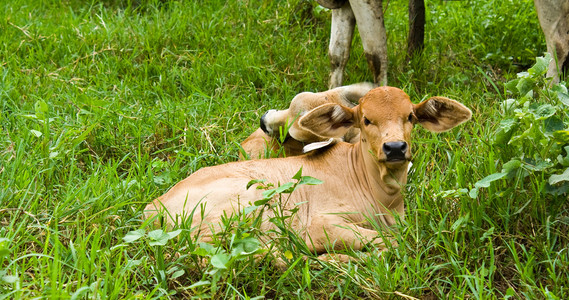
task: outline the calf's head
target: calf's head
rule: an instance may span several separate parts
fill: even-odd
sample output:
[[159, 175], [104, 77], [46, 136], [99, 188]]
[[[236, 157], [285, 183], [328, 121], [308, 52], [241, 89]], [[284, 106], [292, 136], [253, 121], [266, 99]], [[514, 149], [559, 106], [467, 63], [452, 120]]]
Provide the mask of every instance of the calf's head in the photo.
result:
[[470, 110], [459, 102], [443, 97], [432, 97], [418, 104], [411, 103], [409, 96], [400, 89], [392, 87], [380, 87], [372, 90], [365, 95], [357, 106], [351, 108], [337, 104], [324, 104], [312, 110], [299, 119], [299, 126], [323, 138], [334, 138], [343, 136], [350, 128], [357, 128], [361, 129], [360, 140], [360, 146], [364, 153], [368, 153], [366, 160], [371, 160], [384, 165], [388, 168], [398, 168], [411, 159], [411, 131], [414, 124], [418, 124], [431, 131], [440, 132], [448, 130], [470, 119], [472, 114]]
[[[278, 138], [282, 129], [288, 126], [288, 135], [297, 141], [304, 143], [310, 143], [322, 141], [322, 137], [302, 128], [298, 124], [298, 119], [314, 108], [324, 104], [331, 103], [340, 104], [348, 107], [352, 107], [368, 92], [375, 87], [373, 84], [365, 82], [358, 83], [339, 87], [326, 91], [313, 93], [314, 92], [303, 92], [296, 95], [292, 100], [288, 108], [283, 110], [268, 110], [261, 118], [260, 123], [260, 127], [267, 135]], [[360, 131], [354, 128], [353, 130], [348, 130], [342, 138], [348, 142], [355, 142]]]

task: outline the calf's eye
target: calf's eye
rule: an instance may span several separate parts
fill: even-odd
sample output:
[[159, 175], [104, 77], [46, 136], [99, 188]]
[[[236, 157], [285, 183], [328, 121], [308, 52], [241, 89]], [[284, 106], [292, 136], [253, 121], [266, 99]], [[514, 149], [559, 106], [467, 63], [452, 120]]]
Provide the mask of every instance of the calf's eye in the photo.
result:
[[408, 121], [411, 122], [413, 121], [413, 113], [410, 113], [408, 117]]
[[364, 118], [364, 125], [366, 125], [366, 126], [372, 123], [365, 117]]

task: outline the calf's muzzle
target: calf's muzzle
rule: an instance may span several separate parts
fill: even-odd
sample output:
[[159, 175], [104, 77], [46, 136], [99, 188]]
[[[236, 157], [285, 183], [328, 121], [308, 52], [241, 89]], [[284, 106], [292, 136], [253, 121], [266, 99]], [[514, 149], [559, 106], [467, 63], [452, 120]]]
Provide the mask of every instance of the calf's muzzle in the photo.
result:
[[265, 133], [270, 135], [272, 133], [269, 133], [265, 124], [265, 119], [267, 115], [270, 112], [268, 111], [264, 113], [260, 119], [260, 127]]
[[383, 144], [383, 152], [385, 153], [387, 162], [388, 161], [397, 161], [406, 160], [406, 154], [408, 150], [408, 146], [406, 142], [401, 141], [397, 141], [395, 142], [387, 142]]

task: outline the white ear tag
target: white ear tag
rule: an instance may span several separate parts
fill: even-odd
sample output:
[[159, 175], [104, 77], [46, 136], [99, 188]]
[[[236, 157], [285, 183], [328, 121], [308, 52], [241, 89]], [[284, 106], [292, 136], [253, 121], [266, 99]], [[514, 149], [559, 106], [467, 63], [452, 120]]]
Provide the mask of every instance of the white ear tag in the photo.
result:
[[323, 148], [330, 145], [335, 144], [337, 140], [333, 138], [328, 139], [330, 140], [319, 142], [311, 143], [303, 147], [303, 152], [306, 153], [319, 149]]

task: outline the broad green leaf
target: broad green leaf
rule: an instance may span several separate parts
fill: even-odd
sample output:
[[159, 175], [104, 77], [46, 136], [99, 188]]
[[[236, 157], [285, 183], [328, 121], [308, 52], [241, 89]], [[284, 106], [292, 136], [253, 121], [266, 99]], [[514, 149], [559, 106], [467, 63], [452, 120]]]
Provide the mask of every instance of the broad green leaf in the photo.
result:
[[183, 270], [179, 270], [175, 272], [170, 276], [170, 279], [174, 279], [179, 277], [185, 274], [185, 271]]
[[508, 173], [504, 173], [500, 172], [502, 173], [496, 173], [489, 175], [475, 183], [475, 187], [480, 188], [485, 188], [489, 187], [492, 182], [500, 179], [506, 176], [507, 174]]
[[451, 227], [452, 232], [453, 231], [457, 231], [456, 230], [461, 227], [466, 223], [467, 223], [470, 217], [469, 213], [465, 214], [467, 215], [462, 216], [455, 221]]
[[502, 173], [505, 173], [510, 174], [514, 171], [515, 171], [521, 167], [522, 163], [520, 160], [516, 159], [512, 159], [503, 165]]
[[[263, 191], [262, 196], [263, 196], [263, 200], [271, 199], [275, 194], [276, 193], [276, 189], [271, 189]], [[254, 204], [257, 205], [259, 204]]]
[[552, 116], [554, 117], [548, 118], [544, 121], [544, 128], [546, 133], [550, 136], [555, 132], [566, 128], [566, 126], [562, 120], [558, 117], [556, 116]]
[[289, 182], [280, 186], [275, 189], [275, 192], [279, 194], [282, 193], [291, 193], [293, 192], [295, 188], [295, 184], [291, 182]]
[[145, 235], [145, 230], [143, 229], [139, 229], [137, 230], [128, 232], [123, 238], [123, 241], [126, 243], [131, 243], [139, 239]]
[[553, 134], [554, 140], [560, 143], [566, 144], [569, 143], [569, 130], [560, 130], [553, 132]]
[[246, 215], [258, 209], [260, 207], [256, 205], [251, 205], [253, 206], [248, 206], [243, 209], [243, 214]]
[[297, 181], [301, 179], [302, 175], [302, 166], [299, 170], [292, 178], [293, 179], [297, 180]]
[[516, 293], [513, 288], [509, 287], [506, 292], [506, 298], [513, 297], [517, 294]]
[[43, 135], [42, 132], [35, 130], [31, 129], [30, 131], [33, 135], [37, 137], [41, 137]]
[[0, 258], [7, 256], [10, 252], [9, 245], [10, 240], [7, 238], [0, 238]]
[[168, 240], [167, 238], [163, 238], [157, 240], [151, 241], [150, 240], [148, 244], [151, 246], [163, 246], [167, 244]]
[[219, 253], [212, 256], [211, 261], [212, 266], [219, 269], [227, 269], [227, 263], [228, 263], [230, 258], [229, 255], [223, 253]]
[[148, 233], [148, 237], [152, 240], [148, 242], [150, 246], [162, 246], [166, 245], [166, 244], [170, 238], [169, 235], [159, 228], [158, 230], [155, 230]]
[[310, 176], [303, 176], [299, 184], [308, 185], [315, 185], [322, 184], [323, 182], [323, 181]]
[[569, 106], [569, 95], [567, 93], [559, 92], [558, 94], [558, 98], [560, 102], [567, 106]]
[[510, 118], [501, 121], [499, 125], [499, 128], [494, 136], [493, 143], [498, 145], [502, 145], [507, 144], [509, 143], [515, 128], [519, 125], [519, 123], [518, 119]]
[[510, 81], [505, 84], [505, 88], [509, 91], [515, 93], [519, 93], [519, 90], [517, 88], [518, 82], [519, 84], [519, 79], [515, 79]]
[[211, 285], [211, 282], [207, 280], [203, 280], [201, 281], [195, 282], [195, 283], [189, 286], [189, 288], [193, 289], [199, 287], [204, 286]]
[[253, 254], [256, 254], [260, 248], [260, 242], [255, 238], [251, 237], [247, 237], [237, 242], [235, 247], [233, 248], [232, 252], [232, 256], [236, 257], [239, 256], [245, 256]]
[[542, 171], [552, 166], [553, 165], [552, 163], [545, 160], [540, 159], [538, 160], [532, 160], [526, 159], [525, 162], [524, 169], [536, 172]]
[[547, 71], [548, 66], [551, 60], [551, 55], [548, 53], [546, 53], [545, 57], [538, 57], [536, 58], [536, 62], [532, 67], [528, 69], [528, 72], [533, 78], [545, 75]]
[[231, 256], [234, 257], [238, 257], [242, 255], [247, 255], [246, 251], [243, 249], [243, 245], [241, 244], [236, 244], [238, 245], [234, 245], [231, 252]]
[[535, 82], [535, 80], [531, 78], [521, 78], [518, 83], [516, 87], [521, 95], [524, 96], [531, 92], [536, 85]]
[[160, 175], [156, 176], [153, 177], [153, 182], [159, 185], [164, 185], [162, 184], [170, 183], [170, 178], [171, 178], [169, 173], [167, 172]]
[[204, 242], [200, 242], [199, 244], [199, 248], [197, 249], [203, 249], [205, 250], [207, 254], [211, 254], [212, 255], [216, 253], [218, 249], [212, 245]]
[[532, 109], [531, 112], [535, 117], [538, 120], [542, 120], [550, 117], [554, 115], [556, 111], [555, 107], [549, 104], [544, 104], [534, 109]]
[[569, 181], [569, 168], [568, 168], [561, 174], [556, 174], [552, 175], [549, 179], [549, 184], [554, 185], [560, 182], [565, 181]]
[[155, 240], [160, 238], [164, 235], [165, 235], [164, 231], [160, 229], [156, 229], [158, 230], [154, 230], [148, 233], [148, 237]]
[[179, 235], [182, 231], [183, 230], [179, 229], [178, 230], [170, 232], [167, 233], [169, 239], [175, 238], [175, 237]]
[[530, 77], [530, 74], [526, 71], [521, 72], [517, 73], [517, 77], [520, 78], [525, 78]]
[[517, 102], [515, 99], [511, 99], [511, 98], [503, 101], [500, 105], [501, 109], [505, 112], [509, 111], [510, 110], [516, 106]]
[[518, 120], [513, 118], [508, 118], [500, 121], [499, 126], [500, 129], [506, 132], [512, 129], [513, 126], [517, 124]]
[[568, 89], [567, 88], [563, 82], [555, 84], [554, 84], [551, 89], [553, 91], [558, 93], [562, 93], [566, 94], [568, 93]]
[[18, 279], [18, 277], [17, 276], [9, 275], [5, 275], [2, 277], [2, 281], [3, 281], [10, 284], [15, 283]]
[[569, 167], [569, 146], [565, 146], [564, 148], [566, 155], [567, 156], [559, 155], [558, 154], [557, 160], [561, 165], [565, 167]]
[[546, 183], [545, 190], [544, 188], [545, 193], [557, 196], [560, 196], [569, 193], [569, 181], [563, 181], [555, 185], [547, 184]]
[[260, 243], [257, 239], [252, 237], [249, 237], [244, 239], [240, 242], [243, 244], [243, 250], [248, 253], [251, 253], [255, 251], [260, 248]]
[[204, 257], [207, 256], [211, 255], [210, 254], [207, 250], [201, 247], [199, 247], [192, 251], [192, 255], [193, 254]]
[[124, 268], [127, 269], [132, 269], [134, 267], [140, 266], [142, 264], [142, 260], [138, 260], [128, 259], [126, 264]]
[[263, 179], [254, 179], [256, 180], [252, 180], [247, 183], [246, 189], [248, 189], [253, 185], [259, 183], [263, 183], [266, 181]]
[[269, 202], [272, 199], [270, 198], [263, 198], [265, 199], [258, 200], [254, 202], [254, 205], [257, 206], [262, 206]]

